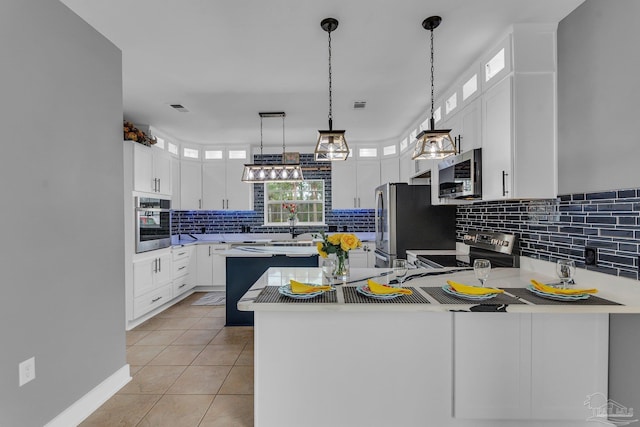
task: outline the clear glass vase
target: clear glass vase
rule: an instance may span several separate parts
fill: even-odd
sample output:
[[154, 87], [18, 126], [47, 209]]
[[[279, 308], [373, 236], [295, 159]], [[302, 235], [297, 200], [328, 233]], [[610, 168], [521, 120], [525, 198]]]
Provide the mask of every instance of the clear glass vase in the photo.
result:
[[336, 254], [336, 266], [335, 270], [334, 275], [337, 281], [346, 282], [349, 278], [350, 270], [348, 252], [345, 252], [340, 254]]

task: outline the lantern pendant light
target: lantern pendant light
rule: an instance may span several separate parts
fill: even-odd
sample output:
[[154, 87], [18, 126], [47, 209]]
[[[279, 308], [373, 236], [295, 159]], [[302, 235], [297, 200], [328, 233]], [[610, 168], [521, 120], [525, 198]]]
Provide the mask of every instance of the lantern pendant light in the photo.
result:
[[[284, 112], [260, 112], [260, 164], [245, 164], [241, 181], [249, 183], [272, 182], [285, 182], [300, 181], [304, 180], [303, 174], [300, 164], [292, 164], [284, 163], [285, 151], [285, 134], [284, 119], [286, 115]], [[264, 164], [263, 149], [263, 118], [267, 118], [276, 117], [282, 117], [283, 141], [283, 154], [282, 163], [278, 164]]]
[[441, 159], [458, 153], [455, 142], [451, 137], [450, 133], [451, 129], [435, 130], [434, 107], [434, 59], [433, 36], [433, 30], [438, 27], [442, 20], [440, 16], [431, 16], [422, 22], [423, 28], [430, 31], [430, 36], [431, 48], [430, 52], [431, 70], [431, 108], [430, 129], [424, 130], [416, 136], [416, 143], [412, 159]]
[[338, 21], [333, 18], [327, 18], [321, 21], [321, 26], [323, 30], [327, 31], [328, 35], [329, 59], [329, 111], [328, 118], [329, 130], [319, 130], [319, 135], [316, 147], [314, 151], [316, 161], [331, 161], [346, 160], [349, 155], [349, 149], [345, 137], [345, 130], [333, 130], [332, 115], [332, 82], [331, 51], [331, 32], [336, 29], [338, 25]]

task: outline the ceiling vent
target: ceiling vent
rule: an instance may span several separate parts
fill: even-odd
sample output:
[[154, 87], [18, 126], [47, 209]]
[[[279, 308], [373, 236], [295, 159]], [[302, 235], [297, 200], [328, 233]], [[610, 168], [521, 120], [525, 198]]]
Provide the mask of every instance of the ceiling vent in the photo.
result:
[[366, 106], [366, 101], [355, 101], [353, 105], [353, 109], [355, 110], [364, 109]]
[[183, 112], [187, 112], [190, 111], [183, 106], [184, 105], [179, 104], [170, 104], [171, 107], [178, 111]]

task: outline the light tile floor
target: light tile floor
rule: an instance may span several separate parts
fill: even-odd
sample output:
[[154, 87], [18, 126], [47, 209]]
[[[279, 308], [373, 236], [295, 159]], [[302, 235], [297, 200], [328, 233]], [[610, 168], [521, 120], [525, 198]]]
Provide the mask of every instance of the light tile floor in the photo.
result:
[[253, 327], [224, 327], [225, 306], [192, 306], [192, 302], [202, 297], [204, 293], [196, 293], [127, 333], [127, 361], [130, 365], [132, 378], [130, 382], [82, 423], [82, 427], [142, 426], [157, 427], [253, 427]]

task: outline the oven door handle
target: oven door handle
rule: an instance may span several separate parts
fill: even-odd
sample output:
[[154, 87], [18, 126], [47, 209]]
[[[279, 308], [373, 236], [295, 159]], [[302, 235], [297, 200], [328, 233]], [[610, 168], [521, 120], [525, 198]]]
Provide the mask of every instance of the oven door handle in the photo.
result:
[[380, 254], [376, 252], [374, 253], [376, 258], [386, 262], [388, 262], [390, 258], [386, 256], [380, 255]]

